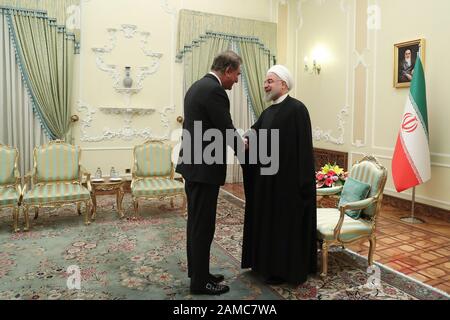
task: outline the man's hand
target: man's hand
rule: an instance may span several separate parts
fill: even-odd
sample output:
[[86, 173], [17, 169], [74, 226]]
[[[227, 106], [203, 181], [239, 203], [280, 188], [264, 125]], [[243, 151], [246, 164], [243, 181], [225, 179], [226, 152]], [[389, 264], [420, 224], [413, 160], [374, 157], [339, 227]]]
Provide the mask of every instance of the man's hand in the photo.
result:
[[245, 150], [248, 150], [249, 148], [249, 141], [248, 137], [244, 137], [244, 142]]

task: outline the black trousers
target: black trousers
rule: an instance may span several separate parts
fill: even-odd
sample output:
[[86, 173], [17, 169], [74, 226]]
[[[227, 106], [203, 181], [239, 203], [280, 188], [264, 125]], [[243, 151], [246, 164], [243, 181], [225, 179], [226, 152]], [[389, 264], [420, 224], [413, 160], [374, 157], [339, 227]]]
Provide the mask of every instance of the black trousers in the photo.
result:
[[187, 221], [187, 253], [188, 275], [191, 279], [191, 287], [198, 287], [202, 286], [208, 281], [209, 273], [210, 251], [211, 244], [214, 236], [218, 195], [220, 186], [216, 185], [193, 182], [185, 180], [185, 189], [187, 197], [188, 218]]

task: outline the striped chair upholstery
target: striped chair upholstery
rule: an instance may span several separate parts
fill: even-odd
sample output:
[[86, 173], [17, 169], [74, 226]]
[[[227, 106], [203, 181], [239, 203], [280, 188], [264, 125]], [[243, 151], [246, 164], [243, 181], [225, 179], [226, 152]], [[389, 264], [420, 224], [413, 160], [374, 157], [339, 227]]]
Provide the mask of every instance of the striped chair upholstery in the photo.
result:
[[174, 179], [174, 168], [172, 162], [172, 146], [165, 144], [160, 141], [148, 141], [141, 145], [135, 146], [134, 151], [134, 163], [132, 176], [131, 190], [135, 213], [138, 214], [138, 202], [140, 199], [171, 198], [171, 204], [173, 207], [173, 197], [183, 195], [183, 207], [185, 204], [184, 184]]
[[18, 224], [19, 209], [21, 193], [20, 176], [18, 169], [18, 162], [19, 154], [17, 149], [0, 144], [0, 209], [5, 208], [12, 208], [13, 212], [13, 231], [15, 232], [19, 231]]
[[184, 184], [179, 181], [171, 179], [157, 178], [144, 178], [146, 179], [137, 180], [133, 187], [132, 191], [132, 195], [137, 197], [144, 196], [158, 196], [163, 195], [176, 194], [184, 192]]
[[157, 177], [170, 176], [172, 168], [171, 155], [172, 150], [171, 146], [157, 143], [150, 144], [146, 144], [140, 145], [135, 147], [135, 151], [136, 175], [142, 177], [149, 177], [147, 176]]
[[[334, 239], [334, 230], [339, 220], [340, 216], [339, 210], [332, 208], [322, 208], [319, 213], [317, 217], [317, 225], [318, 235], [319, 239], [331, 241]], [[340, 238], [344, 241], [348, 241], [358, 237], [364, 236], [368, 236], [372, 230], [372, 227], [370, 223], [362, 219], [355, 220], [347, 215], [345, 215], [342, 227], [340, 231]]]
[[40, 207], [54, 207], [73, 203], [77, 204], [78, 211], [80, 214], [80, 203], [86, 204], [85, 221], [86, 225], [90, 224], [89, 216], [91, 202], [90, 193], [90, 174], [87, 173], [87, 188], [82, 185], [82, 172], [80, 162], [81, 149], [77, 146], [71, 145], [58, 140], [55, 140], [46, 145], [36, 147], [34, 151], [34, 171], [27, 175], [27, 179], [32, 178], [32, 186], [30, 190], [23, 194], [23, 201], [25, 220], [26, 225], [25, 230], [29, 230], [29, 219], [28, 214], [29, 208], [34, 207], [36, 211], [35, 219], [38, 215], [38, 211]]
[[80, 151], [79, 147], [67, 144], [51, 144], [46, 147], [39, 148], [35, 150], [36, 166], [36, 178], [38, 182], [67, 181], [79, 180], [79, 157]]
[[34, 205], [44, 204], [46, 203], [67, 202], [88, 201], [90, 198], [90, 194], [88, 190], [80, 184], [66, 183], [48, 183], [50, 184], [38, 185], [34, 186], [33, 189], [24, 196], [23, 201], [25, 204]]
[[17, 169], [15, 165], [16, 165], [16, 158], [18, 158], [18, 153], [17, 149], [2, 145], [0, 145], [0, 185], [5, 186], [3, 185], [13, 184], [16, 182], [15, 169]]
[[19, 191], [14, 187], [16, 186], [10, 186], [4, 187], [6, 186], [0, 186], [0, 207], [7, 207], [12, 206], [10, 207], [16, 206], [18, 205], [20, 196], [20, 191]]
[[[362, 182], [372, 185], [369, 191], [368, 198], [376, 196], [384, 186], [383, 178], [385, 178], [386, 169], [383, 167], [379, 167], [376, 162], [368, 161], [362, 161], [355, 164], [351, 169], [349, 176], [353, 178]], [[362, 215], [369, 219], [373, 217], [376, 211], [376, 203], [373, 203], [362, 211]]]
[[[317, 234], [318, 240], [322, 243], [321, 247], [322, 251], [322, 276], [326, 276], [327, 272], [328, 248], [334, 245], [343, 245], [364, 239], [369, 240], [370, 246], [368, 260], [370, 266], [373, 262], [373, 254], [375, 250], [376, 242], [375, 230], [377, 217], [381, 204], [383, 192], [387, 177], [387, 171], [378, 161], [374, 156], [366, 156], [352, 167], [349, 173], [349, 177], [370, 184], [370, 190], [368, 196], [364, 199], [359, 201], [347, 203], [339, 208], [317, 208]], [[353, 219], [345, 213], [348, 210], [357, 210], [362, 208], [362, 213], [359, 219]], [[317, 192], [323, 196], [331, 195], [332, 193]], [[335, 192], [340, 193], [340, 189]]]

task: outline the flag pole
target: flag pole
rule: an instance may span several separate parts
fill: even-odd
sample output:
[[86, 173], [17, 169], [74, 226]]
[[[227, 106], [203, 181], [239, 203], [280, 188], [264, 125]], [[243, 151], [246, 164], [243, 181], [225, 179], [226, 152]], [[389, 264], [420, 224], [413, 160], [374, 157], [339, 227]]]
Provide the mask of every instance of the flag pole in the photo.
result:
[[415, 191], [416, 187], [413, 187], [412, 194], [411, 214], [411, 216], [409, 217], [403, 217], [399, 219], [402, 220], [402, 221], [413, 224], [420, 224], [426, 222], [421, 219], [417, 218], [414, 217], [415, 207]]

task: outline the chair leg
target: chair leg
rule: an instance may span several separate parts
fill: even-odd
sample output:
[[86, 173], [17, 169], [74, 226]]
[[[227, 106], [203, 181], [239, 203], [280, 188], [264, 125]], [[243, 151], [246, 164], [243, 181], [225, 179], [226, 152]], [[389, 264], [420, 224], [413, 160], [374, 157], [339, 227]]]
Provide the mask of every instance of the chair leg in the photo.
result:
[[23, 210], [24, 217], [25, 223], [24, 231], [28, 231], [30, 227], [29, 220], [29, 207], [27, 206], [25, 206]]
[[39, 207], [35, 207], [35, 213], [34, 220], [36, 220], [38, 218], [39, 214]]
[[326, 277], [327, 273], [328, 257], [328, 244], [324, 241], [322, 244], [322, 270], [321, 277]]
[[17, 232], [21, 230], [18, 227], [18, 223], [19, 209], [18, 207], [14, 207], [13, 210], [13, 232]]
[[77, 203], [77, 209], [78, 215], [81, 215], [82, 214], [81, 209], [81, 203]]
[[368, 263], [370, 267], [373, 263], [373, 255], [375, 251], [376, 243], [376, 236], [374, 235], [369, 239], [370, 245], [369, 251], [368, 262]]
[[85, 204], [86, 208], [85, 213], [85, 225], [90, 225], [91, 222], [90, 221], [89, 216], [91, 211], [90, 206], [91, 208], [90, 203], [90, 201], [87, 201]]

